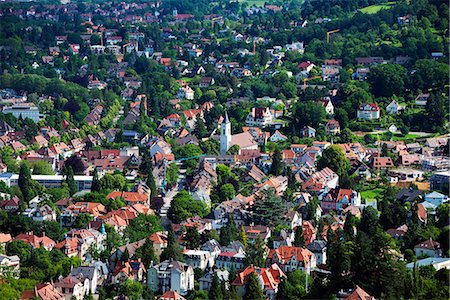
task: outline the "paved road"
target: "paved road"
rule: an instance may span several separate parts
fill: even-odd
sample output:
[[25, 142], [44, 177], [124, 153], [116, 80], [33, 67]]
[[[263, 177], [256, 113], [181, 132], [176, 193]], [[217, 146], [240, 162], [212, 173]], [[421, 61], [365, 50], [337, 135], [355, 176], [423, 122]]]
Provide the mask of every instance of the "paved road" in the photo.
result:
[[167, 216], [168, 211], [171, 205], [172, 200], [175, 195], [180, 191], [184, 189], [185, 185], [186, 177], [186, 169], [182, 169], [182, 163], [178, 163], [176, 164], [180, 166], [180, 170], [178, 180], [176, 186], [172, 189], [168, 191], [163, 199], [164, 203], [160, 211], [161, 222], [164, 228], [168, 229], [168, 227], [171, 223]]

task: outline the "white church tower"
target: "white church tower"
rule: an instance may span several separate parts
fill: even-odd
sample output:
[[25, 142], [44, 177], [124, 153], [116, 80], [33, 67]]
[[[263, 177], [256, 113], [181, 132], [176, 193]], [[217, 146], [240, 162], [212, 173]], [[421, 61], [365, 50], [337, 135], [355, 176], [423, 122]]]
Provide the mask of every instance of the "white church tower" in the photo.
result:
[[220, 144], [220, 153], [221, 155], [225, 155], [228, 150], [231, 146], [231, 137], [232, 139], [231, 130], [231, 124], [229, 120], [227, 112], [225, 112], [225, 116], [224, 120], [221, 125]]

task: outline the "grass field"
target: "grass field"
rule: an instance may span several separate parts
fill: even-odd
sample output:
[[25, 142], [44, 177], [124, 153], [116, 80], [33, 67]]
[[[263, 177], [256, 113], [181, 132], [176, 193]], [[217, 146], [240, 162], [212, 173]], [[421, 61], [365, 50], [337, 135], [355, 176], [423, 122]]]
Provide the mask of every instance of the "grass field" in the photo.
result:
[[250, 7], [253, 5], [259, 7], [263, 7], [266, 1], [264, 0], [241, 0], [238, 2], [245, 2], [249, 5], [247, 6]]
[[388, 2], [380, 4], [374, 5], [373, 5], [360, 9], [361, 12], [367, 14], [374, 14], [383, 9], [389, 9], [396, 3], [394, 2]]
[[363, 191], [361, 191], [361, 198], [366, 199], [380, 199], [384, 190], [381, 188], [375, 188], [375, 189]]

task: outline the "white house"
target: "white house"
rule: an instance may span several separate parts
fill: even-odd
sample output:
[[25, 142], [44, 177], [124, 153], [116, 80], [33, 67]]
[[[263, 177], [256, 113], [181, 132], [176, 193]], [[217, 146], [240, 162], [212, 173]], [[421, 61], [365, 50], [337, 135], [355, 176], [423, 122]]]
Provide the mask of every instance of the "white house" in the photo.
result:
[[334, 105], [332, 103], [331, 99], [328, 97], [327, 97], [320, 101], [320, 102], [324, 108], [327, 114], [332, 115], [334, 114]]
[[251, 127], [257, 127], [261, 128], [266, 126], [270, 124], [273, 120], [273, 116], [269, 108], [267, 107], [265, 108], [252, 108], [246, 119], [246, 124]]
[[375, 103], [364, 103], [357, 108], [357, 118], [363, 120], [368, 120], [379, 119], [380, 117], [380, 110], [377, 104]]
[[148, 270], [148, 278], [147, 283], [149, 287], [155, 292], [159, 292], [164, 293], [167, 291], [172, 290], [182, 295], [186, 295], [190, 291], [194, 289], [194, 272], [192, 266], [187, 264], [176, 261], [166, 260], [156, 265], [150, 266]]
[[215, 257], [211, 256], [210, 252], [202, 250], [183, 250], [183, 255], [185, 263], [186, 263], [194, 268], [199, 268], [203, 270], [204, 270], [208, 267], [212, 267], [214, 264], [214, 258]]
[[399, 114], [405, 107], [400, 105], [394, 100], [392, 100], [390, 104], [386, 107], [386, 112], [389, 114]]
[[431, 238], [416, 245], [415, 244], [414, 251], [416, 256], [421, 256], [425, 255], [429, 257], [442, 257], [442, 251], [440, 243], [433, 241]]

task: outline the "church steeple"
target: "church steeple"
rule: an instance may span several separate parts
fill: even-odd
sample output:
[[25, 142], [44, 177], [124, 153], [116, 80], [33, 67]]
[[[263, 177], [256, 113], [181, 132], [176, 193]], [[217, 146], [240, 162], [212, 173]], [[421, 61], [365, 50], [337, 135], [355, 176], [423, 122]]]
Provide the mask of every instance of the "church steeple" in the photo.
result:
[[220, 142], [220, 153], [221, 155], [225, 155], [228, 150], [231, 146], [231, 124], [228, 117], [227, 111], [225, 111], [225, 113], [224, 120], [221, 125]]

